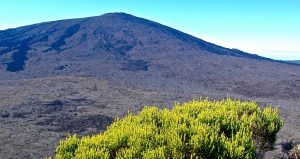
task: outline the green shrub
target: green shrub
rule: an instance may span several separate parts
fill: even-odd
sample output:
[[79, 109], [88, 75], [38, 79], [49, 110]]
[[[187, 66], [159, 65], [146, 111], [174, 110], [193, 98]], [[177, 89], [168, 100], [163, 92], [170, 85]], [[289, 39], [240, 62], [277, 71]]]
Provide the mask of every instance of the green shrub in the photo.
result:
[[124, 119], [116, 119], [114, 123], [103, 133], [96, 135], [79, 138], [75, 136], [69, 136], [66, 140], [62, 140], [56, 150], [56, 159], [82, 159], [86, 158], [95, 159], [109, 159], [114, 158], [121, 159], [135, 159], [139, 158], [152, 159], [168, 159], [172, 158], [181, 159], [191, 158], [195, 159], [199, 158], [215, 158], [219, 159], [226, 158], [242, 159], [255, 158], [255, 153], [258, 148], [263, 147], [263, 144], [270, 144], [270, 139], [274, 138], [276, 134], [283, 125], [283, 121], [279, 117], [277, 109], [269, 107], [262, 109], [254, 102], [243, 102], [229, 98], [221, 101], [197, 100], [182, 104], [176, 104], [172, 110], [165, 109], [161, 110], [156, 107], [145, 107], [138, 115], [128, 114]]

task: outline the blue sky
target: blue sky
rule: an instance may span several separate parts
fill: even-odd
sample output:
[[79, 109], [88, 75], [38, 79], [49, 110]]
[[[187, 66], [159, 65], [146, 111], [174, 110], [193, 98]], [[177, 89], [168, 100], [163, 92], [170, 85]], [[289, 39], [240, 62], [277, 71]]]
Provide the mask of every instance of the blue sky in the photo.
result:
[[180, 1], [170, 0], [75, 0], [0, 0], [0, 30], [41, 22], [64, 19], [101, 15], [108, 12], [124, 12], [162, 23], [210, 42], [230, 48], [237, 48], [249, 52], [272, 58], [285, 60], [300, 59], [300, 0], [182, 0]]

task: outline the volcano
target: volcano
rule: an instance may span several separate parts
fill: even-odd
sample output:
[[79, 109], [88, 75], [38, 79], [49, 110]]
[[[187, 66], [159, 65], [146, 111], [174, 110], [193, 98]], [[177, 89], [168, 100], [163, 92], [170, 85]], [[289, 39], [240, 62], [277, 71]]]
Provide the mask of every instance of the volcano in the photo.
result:
[[203, 40], [159, 23], [124, 13], [109, 13], [100, 16], [47, 22], [11, 29], [0, 31], [0, 142], [3, 147], [0, 151], [0, 158], [39, 158], [53, 155], [53, 149], [57, 142], [68, 133], [76, 133], [80, 135], [90, 134], [104, 130], [116, 117], [125, 115], [130, 110], [134, 112], [140, 110], [145, 104], [171, 108], [174, 101], [185, 101], [201, 97], [216, 98], [223, 98], [229, 95], [244, 100], [255, 100], [263, 105], [272, 104], [279, 107], [282, 114], [287, 120], [281, 134], [287, 137], [300, 138], [299, 118], [300, 110], [299, 106], [300, 92], [300, 66], [296, 64], [275, 60], [244, 52], [240, 50], [226, 48]]

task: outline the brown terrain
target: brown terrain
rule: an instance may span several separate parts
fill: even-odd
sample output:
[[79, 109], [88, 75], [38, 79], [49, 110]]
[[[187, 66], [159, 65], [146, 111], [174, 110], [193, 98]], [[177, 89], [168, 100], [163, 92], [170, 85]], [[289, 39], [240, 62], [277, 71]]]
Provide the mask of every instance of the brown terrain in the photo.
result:
[[98, 133], [104, 130], [117, 117], [122, 117], [130, 111], [137, 112], [145, 105], [154, 105], [171, 108], [175, 101], [182, 102], [203, 97], [207, 97], [211, 99], [220, 99], [228, 96], [245, 100], [255, 100], [262, 106], [271, 105], [279, 108], [280, 114], [285, 120], [284, 126], [278, 135], [275, 149], [266, 153], [264, 158], [274, 158], [281, 156], [280, 143], [284, 140], [292, 139], [296, 142], [300, 142], [300, 65], [274, 60], [243, 52], [239, 50], [226, 48], [207, 42], [158, 23], [123, 13], [109, 13], [102, 16], [49, 22], [0, 31], [0, 158], [44, 158], [48, 156], [53, 156], [58, 141], [64, 138], [68, 133], [82, 135]]

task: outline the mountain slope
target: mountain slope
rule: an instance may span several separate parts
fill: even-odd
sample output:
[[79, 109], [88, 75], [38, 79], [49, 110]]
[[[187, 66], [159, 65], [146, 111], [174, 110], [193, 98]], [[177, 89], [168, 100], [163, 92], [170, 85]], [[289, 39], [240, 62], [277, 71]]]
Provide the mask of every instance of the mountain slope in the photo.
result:
[[[270, 96], [295, 97], [300, 87], [298, 84], [290, 88], [291, 92], [281, 91], [290, 86], [284, 86], [278, 90], [269, 90], [276, 85], [299, 79], [299, 67], [297, 67], [234, 49], [229, 49], [212, 44], [163, 25], [144, 19], [123, 13], [111, 13], [96, 17], [49, 22], [7, 30], [0, 32], [0, 42], [1, 80], [62, 75], [90, 75], [124, 81], [142, 87], [152, 88], [153, 87], [160, 88], [163, 80], [171, 84], [169, 88], [178, 88], [178, 80], [187, 83], [191, 82], [209, 89], [227, 90], [252, 96]], [[257, 84], [262, 86], [244, 92], [244, 88], [254, 88]], [[158, 81], [156, 84], [152, 81]]]
[[[122, 56], [126, 55], [131, 49], [137, 45], [143, 45], [143, 43], [152, 45], [161, 42], [175, 42], [170, 44], [182, 42], [181, 45], [189, 45], [190, 49], [202, 49], [216, 54], [267, 60], [271, 60], [256, 55], [248, 54], [238, 50], [228, 49], [209, 43], [173, 29], [148, 20], [135, 17], [123, 13], [107, 14], [102, 16], [83, 19], [70, 20], [44, 23], [20, 28], [16, 29], [12, 29], [0, 32], [1, 42], [0, 40], [1, 55], [12, 53], [10, 62], [5, 63], [8, 71], [14, 72], [23, 70], [27, 57], [28, 52], [33, 51], [52, 52], [59, 53], [66, 50], [65, 45], [67, 45], [66, 40], [70, 38], [78, 42], [70, 45], [81, 48], [82, 46], [86, 46], [87, 40], [90, 44], [85, 51], [91, 50], [104, 51], [112, 51]], [[155, 39], [160, 34], [166, 34], [161, 36], [161, 39]], [[120, 37], [114, 37], [115, 33], [119, 34]], [[173, 48], [178, 50], [184, 48]], [[101, 39], [103, 43], [99, 42]], [[36, 49], [38, 48], [43, 49], [43, 50]]]

